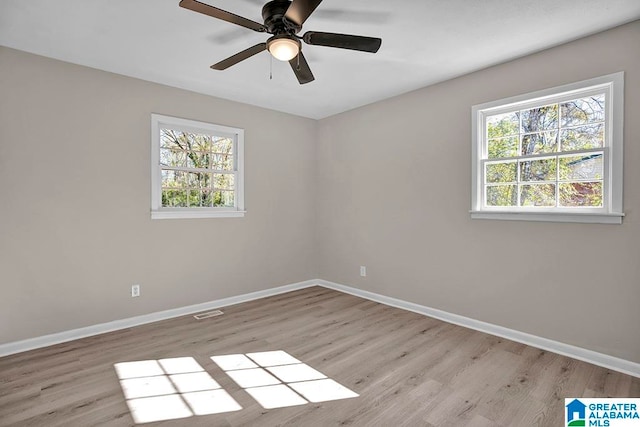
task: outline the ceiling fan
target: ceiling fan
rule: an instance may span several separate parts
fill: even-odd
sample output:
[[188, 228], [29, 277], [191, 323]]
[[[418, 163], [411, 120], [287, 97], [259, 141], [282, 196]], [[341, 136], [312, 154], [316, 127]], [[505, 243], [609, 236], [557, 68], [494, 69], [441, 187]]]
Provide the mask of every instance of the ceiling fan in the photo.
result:
[[257, 44], [211, 66], [215, 70], [224, 70], [265, 50], [269, 51], [272, 56], [281, 61], [288, 61], [300, 84], [309, 83], [315, 79], [301, 50], [301, 40], [310, 45], [322, 46], [354, 50], [373, 53], [377, 52], [381, 46], [382, 40], [378, 38], [344, 34], [308, 31], [301, 36], [297, 35], [302, 29], [304, 23], [323, 0], [271, 0], [263, 6], [262, 13], [264, 24], [259, 23], [195, 0], [181, 0], [179, 5], [184, 8], [235, 24], [259, 32], [263, 32], [273, 35], [265, 42]]

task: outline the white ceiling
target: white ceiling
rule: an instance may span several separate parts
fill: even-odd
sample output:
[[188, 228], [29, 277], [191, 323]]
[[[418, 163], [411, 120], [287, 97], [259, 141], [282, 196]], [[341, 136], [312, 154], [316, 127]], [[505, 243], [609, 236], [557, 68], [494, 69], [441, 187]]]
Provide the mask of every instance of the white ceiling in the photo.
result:
[[[178, 0], [0, 0], [0, 44], [9, 47], [95, 68], [272, 109], [318, 119], [480, 69], [610, 28], [640, 18], [640, 0], [403, 0], [324, 0], [305, 24], [303, 30], [345, 33], [381, 37], [383, 41], [380, 52], [373, 54], [315, 46], [302, 46], [316, 80], [300, 86], [288, 64], [273, 60], [273, 79], [269, 80], [270, 56], [264, 52], [224, 71], [212, 71], [209, 66], [243, 49], [266, 40], [266, 35], [178, 7]], [[210, 4], [261, 23], [262, 0], [204, 0]]]

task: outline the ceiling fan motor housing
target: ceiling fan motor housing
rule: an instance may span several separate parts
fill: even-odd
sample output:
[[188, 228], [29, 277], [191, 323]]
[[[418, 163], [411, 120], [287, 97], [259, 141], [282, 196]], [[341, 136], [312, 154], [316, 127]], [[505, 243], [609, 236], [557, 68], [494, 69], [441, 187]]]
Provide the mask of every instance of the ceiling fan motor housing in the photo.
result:
[[283, 33], [294, 34], [300, 31], [302, 27], [295, 24], [285, 19], [285, 15], [291, 3], [291, 0], [274, 0], [265, 4], [262, 10], [262, 16], [264, 20], [264, 24], [270, 34], [281, 34]]

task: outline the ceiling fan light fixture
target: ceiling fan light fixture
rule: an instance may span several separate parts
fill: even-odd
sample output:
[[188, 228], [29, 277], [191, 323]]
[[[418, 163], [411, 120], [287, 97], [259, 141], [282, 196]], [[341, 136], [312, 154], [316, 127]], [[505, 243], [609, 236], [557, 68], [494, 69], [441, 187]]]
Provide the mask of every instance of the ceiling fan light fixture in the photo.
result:
[[300, 51], [301, 44], [300, 41], [288, 35], [279, 35], [271, 38], [267, 41], [267, 49], [273, 57], [281, 61], [289, 61], [297, 56]]

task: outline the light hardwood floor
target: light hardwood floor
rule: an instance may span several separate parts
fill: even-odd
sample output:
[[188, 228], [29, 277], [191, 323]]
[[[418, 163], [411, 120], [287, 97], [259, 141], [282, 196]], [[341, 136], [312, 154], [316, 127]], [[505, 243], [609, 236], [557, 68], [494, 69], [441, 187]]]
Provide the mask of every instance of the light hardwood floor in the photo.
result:
[[[314, 287], [225, 308], [223, 316], [198, 321], [187, 316], [101, 335], [6, 357], [0, 359], [0, 425], [50, 426], [135, 425], [113, 365], [122, 362], [192, 356], [244, 408], [238, 411], [146, 424], [152, 426], [268, 426], [285, 425], [308, 426], [350, 425], [357, 426], [558, 426], [563, 424], [564, 397], [640, 397], [640, 379], [496, 337], [324, 288]], [[357, 393], [359, 397], [284, 408], [264, 409], [213, 362], [209, 356], [267, 351], [283, 350]]]

